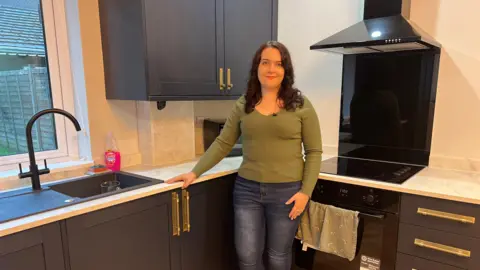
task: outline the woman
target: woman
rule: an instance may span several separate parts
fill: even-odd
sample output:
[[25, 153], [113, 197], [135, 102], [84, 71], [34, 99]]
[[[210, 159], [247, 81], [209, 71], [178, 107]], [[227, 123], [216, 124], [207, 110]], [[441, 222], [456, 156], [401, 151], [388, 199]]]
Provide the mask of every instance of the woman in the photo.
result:
[[[289, 52], [283, 44], [270, 40], [258, 49], [253, 60], [246, 94], [238, 99], [221, 133], [198, 162], [192, 172], [170, 179], [168, 183], [183, 181], [185, 189], [199, 176], [214, 166], [229, 153], [241, 134], [243, 146], [243, 162], [239, 170], [234, 189], [235, 233], [235, 244], [241, 270], [254, 269], [263, 269], [262, 260], [265, 243], [268, 269], [275, 270], [286, 270], [291, 268], [291, 250], [301, 213], [305, 210], [310, 196], [317, 181], [321, 163], [322, 145], [318, 119], [312, 104], [294, 86], [294, 72]], [[305, 161], [302, 152], [302, 142], [305, 150]]]

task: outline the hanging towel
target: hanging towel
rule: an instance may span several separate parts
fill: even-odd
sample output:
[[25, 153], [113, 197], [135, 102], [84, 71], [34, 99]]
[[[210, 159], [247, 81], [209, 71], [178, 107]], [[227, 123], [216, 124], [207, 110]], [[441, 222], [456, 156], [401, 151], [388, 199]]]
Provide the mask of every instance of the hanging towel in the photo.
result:
[[345, 258], [351, 261], [354, 259], [357, 245], [357, 231], [359, 222], [358, 211], [347, 210], [328, 205], [326, 205], [311, 201], [307, 212], [302, 217], [296, 236], [302, 242], [304, 251], [308, 247], [324, 252], [336, 255], [340, 257]]

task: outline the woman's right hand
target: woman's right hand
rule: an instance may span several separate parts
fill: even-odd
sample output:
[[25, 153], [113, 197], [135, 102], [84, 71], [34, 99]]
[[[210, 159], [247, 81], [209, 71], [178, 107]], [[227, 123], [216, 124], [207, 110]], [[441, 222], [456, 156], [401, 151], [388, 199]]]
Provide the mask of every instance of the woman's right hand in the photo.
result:
[[166, 181], [166, 183], [171, 184], [177, 182], [183, 181], [184, 183], [182, 187], [183, 188], [185, 189], [197, 179], [197, 175], [195, 173], [191, 172], [183, 174], [182, 174], [170, 179]]

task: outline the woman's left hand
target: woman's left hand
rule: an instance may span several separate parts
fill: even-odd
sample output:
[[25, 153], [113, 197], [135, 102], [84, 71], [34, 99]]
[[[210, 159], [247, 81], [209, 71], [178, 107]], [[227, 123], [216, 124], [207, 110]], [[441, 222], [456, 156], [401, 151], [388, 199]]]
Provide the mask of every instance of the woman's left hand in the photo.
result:
[[290, 198], [286, 203], [288, 205], [292, 204], [294, 201], [294, 205], [288, 217], [292, 220], [296, 219], [305, 209], [306, 206], [309, 200], [309, 196], [301, 192], [298, 192]]

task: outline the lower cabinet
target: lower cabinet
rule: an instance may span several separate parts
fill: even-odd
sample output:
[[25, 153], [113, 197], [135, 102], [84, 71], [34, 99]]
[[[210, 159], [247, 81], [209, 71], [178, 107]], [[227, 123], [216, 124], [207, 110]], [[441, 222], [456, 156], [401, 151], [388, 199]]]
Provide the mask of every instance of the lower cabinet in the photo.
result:
[[414, 195], [404, 194], [402, 198], [398, 242], [397, 270], [412, 269], [452, 270], [461, 269], [475, 270], [480, 269], [480, 227], [478, 223], [480, 216], [480, 206], [471, 204]]
[[452, 266], [439, 263], [420, 258], [413, 256], [405, 255], [407, 254], [397, 253], [396, 266], [395, 270], [410, 270], [414, 269], [441, 270], [461, 270], [461, 268], [457, 268]]
[[0, 269], [5, 270], [65, 270], [65, 265], [62, 248], [62, 239], [59, 222], [49, 224], [0, 238]]
[[173, 237], [173, 243], [179, 252], [174, 253], [174, 264], [173, 270], [215, 270], [234, 269], [235, 264], [233, 242], [233, 206], [232, 194], [235, 176], [231, 175], [222, 178], [190, 186], [187, 190], [180, 191], [181, 205], [181, 230], [180, 235]]
[[134, 269], [151, 270], [171, 270], [170, 256], [171, 258], [173, 250], [171, 246], [172, 228], [171, 210], [172, 206], [171, 193], [167, 192], [137, 200], [78, 216], [66, 220], [66, 231], [68, 239], [68, 244], [66, 248], [67, 256], [71, 270], [87, 270], [91, 269], [114, 270], [130, 270]]
[[92, 269], [113, 270], [129, 270], [133, 269], [150, 270], [215, 270], [234, 269], [233, 228], [233, 210], [232, 193], [235, 176], [231, 175], [222, 178], [192, 185], [187, 190], [175, 190], [111, 207], [71, 218], [65, 221], [65, 229], [68, 240], [65, 249], [67, 264], [71, 270], [88, 270]]

